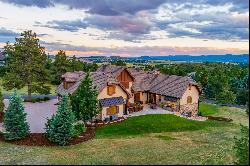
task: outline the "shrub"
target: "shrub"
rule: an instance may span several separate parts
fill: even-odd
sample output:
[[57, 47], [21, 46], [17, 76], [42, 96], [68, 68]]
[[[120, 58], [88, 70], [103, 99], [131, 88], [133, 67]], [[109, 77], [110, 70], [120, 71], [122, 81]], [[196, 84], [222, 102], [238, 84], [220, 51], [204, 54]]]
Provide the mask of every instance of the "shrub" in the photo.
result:
[[236, 154], [237, 160], [235, 162], [236, 165], [249, 165], [249, 131], [248, 127], [241, 125], [241, 132], [239, 137], [235, 137], [235, 144], [234, 149], [236, 150]]
[[86, 131], [86, 129], [84, 123], [78, 123], [74, 124], [73, 132], [73, 136], [76, 137], [80, 136], [80, 135]]
[[47, 101], [51, 99], [49, 97], [45, 97], [44, 96], [43, 101]]
[[47, 121], [46, 128], [46, 135], [49, 140], [54, 143], [60, 145], [66, 145], [70, 139], [73, 135], [73, 125], [75, 118], [71, 108], [70, 102], [67, 95], [63, 96], [58, 106], [58, 108], [56, 114], [57, 115], [53, 115], [52, 118]]
[[24, 106], [21, 97], [14, 92], [10, 99], [10, 103], [4, 115], [4, 125], [6, 132], [5, 134], [4, 132], [4, 136], [6, 140], [16, 140], [24, 138], [29, 134], [29, 126], [26, 119], [26, 115], [27, 115], [24, 111]]

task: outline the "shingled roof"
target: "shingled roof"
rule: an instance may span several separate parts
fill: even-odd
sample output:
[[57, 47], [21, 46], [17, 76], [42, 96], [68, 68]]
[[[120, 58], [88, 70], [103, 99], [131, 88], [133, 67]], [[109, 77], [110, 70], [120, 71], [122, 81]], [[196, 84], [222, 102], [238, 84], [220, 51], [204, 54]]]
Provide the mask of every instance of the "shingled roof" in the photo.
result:
[[193, 85], [197, 87], [200, 92], [200, 89], [198, 85], [192, 78], [185, 76], [167, 75], [161, 74], [157, 74], [157, 72], [148, 72], [138, 69], [128, 69], [135, 78], [135, 82], [133, 84], [132, 88], [133, 90], [138, 92], [145, 91], [149, 91], [149, 92], [158, 94], [171, 97], [180, 98], [181, 98], [184, 93], [188, 87], [189, 85]]
[[130, 74], [131, 75], [133, 79], [135, 79], [133, 75], [131, 74], [133, 73], [130, 73], [130, 69], [129, 71], [128, 68], [125, 67], [112, 65], [108, 64], [103, 64], [105, 65], [101, 65], [97, 70], [97, 72], [103, 72], [111, 75], [115, 77], [116, 78], [120, 75], [122, 71], [127, 70]]
[[[119, 82], [116, 78], [123, 70], [127, 70], [134, 78], [134, 81], [132, 86], [132, 90], [136, 92], [141, 92], [145, 91], [171, 97], [177, 98], [181, 98], [184, 93], [189, 85], [193, 85], [197, 87], [200, 93], [201, 90], [197, 83], [191, 78], [187, 76], [165, 75], [154, 71], [152, 72], [147, 72], [139, 69], [131, 68], [127, 68], [118, 66], [110, 65], [103, 65], [98, 68], [99, 69], [95, 72], [90, 73], [93, 83], [93, 87], [100, 93], [107, 85], [112, 84], [116, 84], [122, 87], [128, 95], [130, 95], [126, 90]], [[68, 93], [72, 93], [76, 90], [80, 83], [80, 79], [81, 81], [87, 74], [81, 71], [76, 72], [67, 72], [61, 77], [68, 82], [75, 82], [75, 84], [68, 89], [64, 89], [62, 82], [57, 89], [57, 93], [61, 95]]]
[[[85, 78], [87, 74], [85, 72], [79, 71], [75, 71], [77, 72], [69, 72], [65, 73], [62, 77], [62, 79], [64, 79], [67, 81], [75, 83], [70, 87], [67, 89], [64, 88], [63, 83], [63, 82], [58, 86], [56, 91], [58, 95], [63, 95], [67, 93], [67, 94], [71, 94], [76, 91], [81, 82], [81, 80]], [[112, 75], [104, 73], [105, 72], [91, 72], [90, 75], [91, 78], [93, 83], [93, 88], [95, 88], [99, 93], [108, 85], [116, 84], [119, 85], [129, 96], [129, 94], [126, 90]]]

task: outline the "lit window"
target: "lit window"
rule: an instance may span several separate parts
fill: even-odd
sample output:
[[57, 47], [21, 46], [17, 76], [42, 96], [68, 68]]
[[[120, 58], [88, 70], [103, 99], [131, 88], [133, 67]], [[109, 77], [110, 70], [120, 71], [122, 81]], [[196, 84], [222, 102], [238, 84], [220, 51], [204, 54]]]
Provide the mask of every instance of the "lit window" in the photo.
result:
[[109, 95], [113, 95], [115, 92], [115, 86], [108, 86], [107, 89], [107, 94]]
[[187, 98], [187, 103], [190, 104], [192, 103], [192, 98], [193, 97], [189, 96]]

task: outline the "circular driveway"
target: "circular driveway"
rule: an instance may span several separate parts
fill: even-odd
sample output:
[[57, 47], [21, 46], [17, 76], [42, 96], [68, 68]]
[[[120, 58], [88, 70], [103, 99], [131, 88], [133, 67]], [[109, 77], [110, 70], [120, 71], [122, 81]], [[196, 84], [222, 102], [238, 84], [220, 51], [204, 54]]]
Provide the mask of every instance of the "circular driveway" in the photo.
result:
[[[47, 119], [52, 117], [52, 115], [56, 113], [57, 107], [57, 105], [55, 105], [58, 101], [57, 99], [53, 99], [46, 102], [36, 103], [25, 102], [24, 104], [25, 106], [25, 111], [27, 114], [27, 120], [30, 126], [30, 132], [33, 133], [44, 133], [45, 131], [45, 125], [47, 121]], [[9, 102], [9, 100], [8, 99], [4, 99], [5, 106], [7, 109]]]

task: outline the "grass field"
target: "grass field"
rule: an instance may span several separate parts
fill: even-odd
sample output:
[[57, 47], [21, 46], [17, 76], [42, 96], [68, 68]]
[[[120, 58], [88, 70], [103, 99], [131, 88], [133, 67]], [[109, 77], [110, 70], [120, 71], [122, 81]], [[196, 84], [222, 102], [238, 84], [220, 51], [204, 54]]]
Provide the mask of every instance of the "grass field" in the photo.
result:
[[[9, 94], [13, 93], [13, 90], [7, 91], [9, 90], [4, 89], [2, 86], [2, 81], [0, 78], [0, 84], [2, 89], [1, 89], [3, 94]], [[57, 86], [56, 85], [46, 84], [48, 85], [52, 88], [51, 89], [50, 91], [51, 95], [56, 95], [56, 88]], [[27, 94], [27, 86], [26, 86], [22, 88], [17, 90], [17, 93], [22, 94]], [[36, 94], [38, 93], [34, 93], [32, 94]]]
[[219, 109], [218, 110], [218, 106], [210, 104], [202, 103], [200, 103], [199, 110], [200, 111], [202, 116], [206, 116], [213, 115], [217, 113], [218, 113]]
[[18, 146], [6, 143], [0, 142], [0, 158], [1, 164], [90, 164], [232, 164], [235, 159], [233, 147], [234, 138], [240, 131], [239, 122], [246, 126], [249, 122], [247, 116], [243, 110], [225, 107], [218, 107], [213, 115], [226, 117], [230, 116], [233, 120], [232, 122], [216, 122], [212, 121], [202, 122], [198, 122], [180, 118], [173, 115], [152, 115], [130, 118], [122, 123], [111, 126], [106, 126], [98, 129], [96, 138], [87, 142], [77, 145], [65, 147], [38, 147]]

